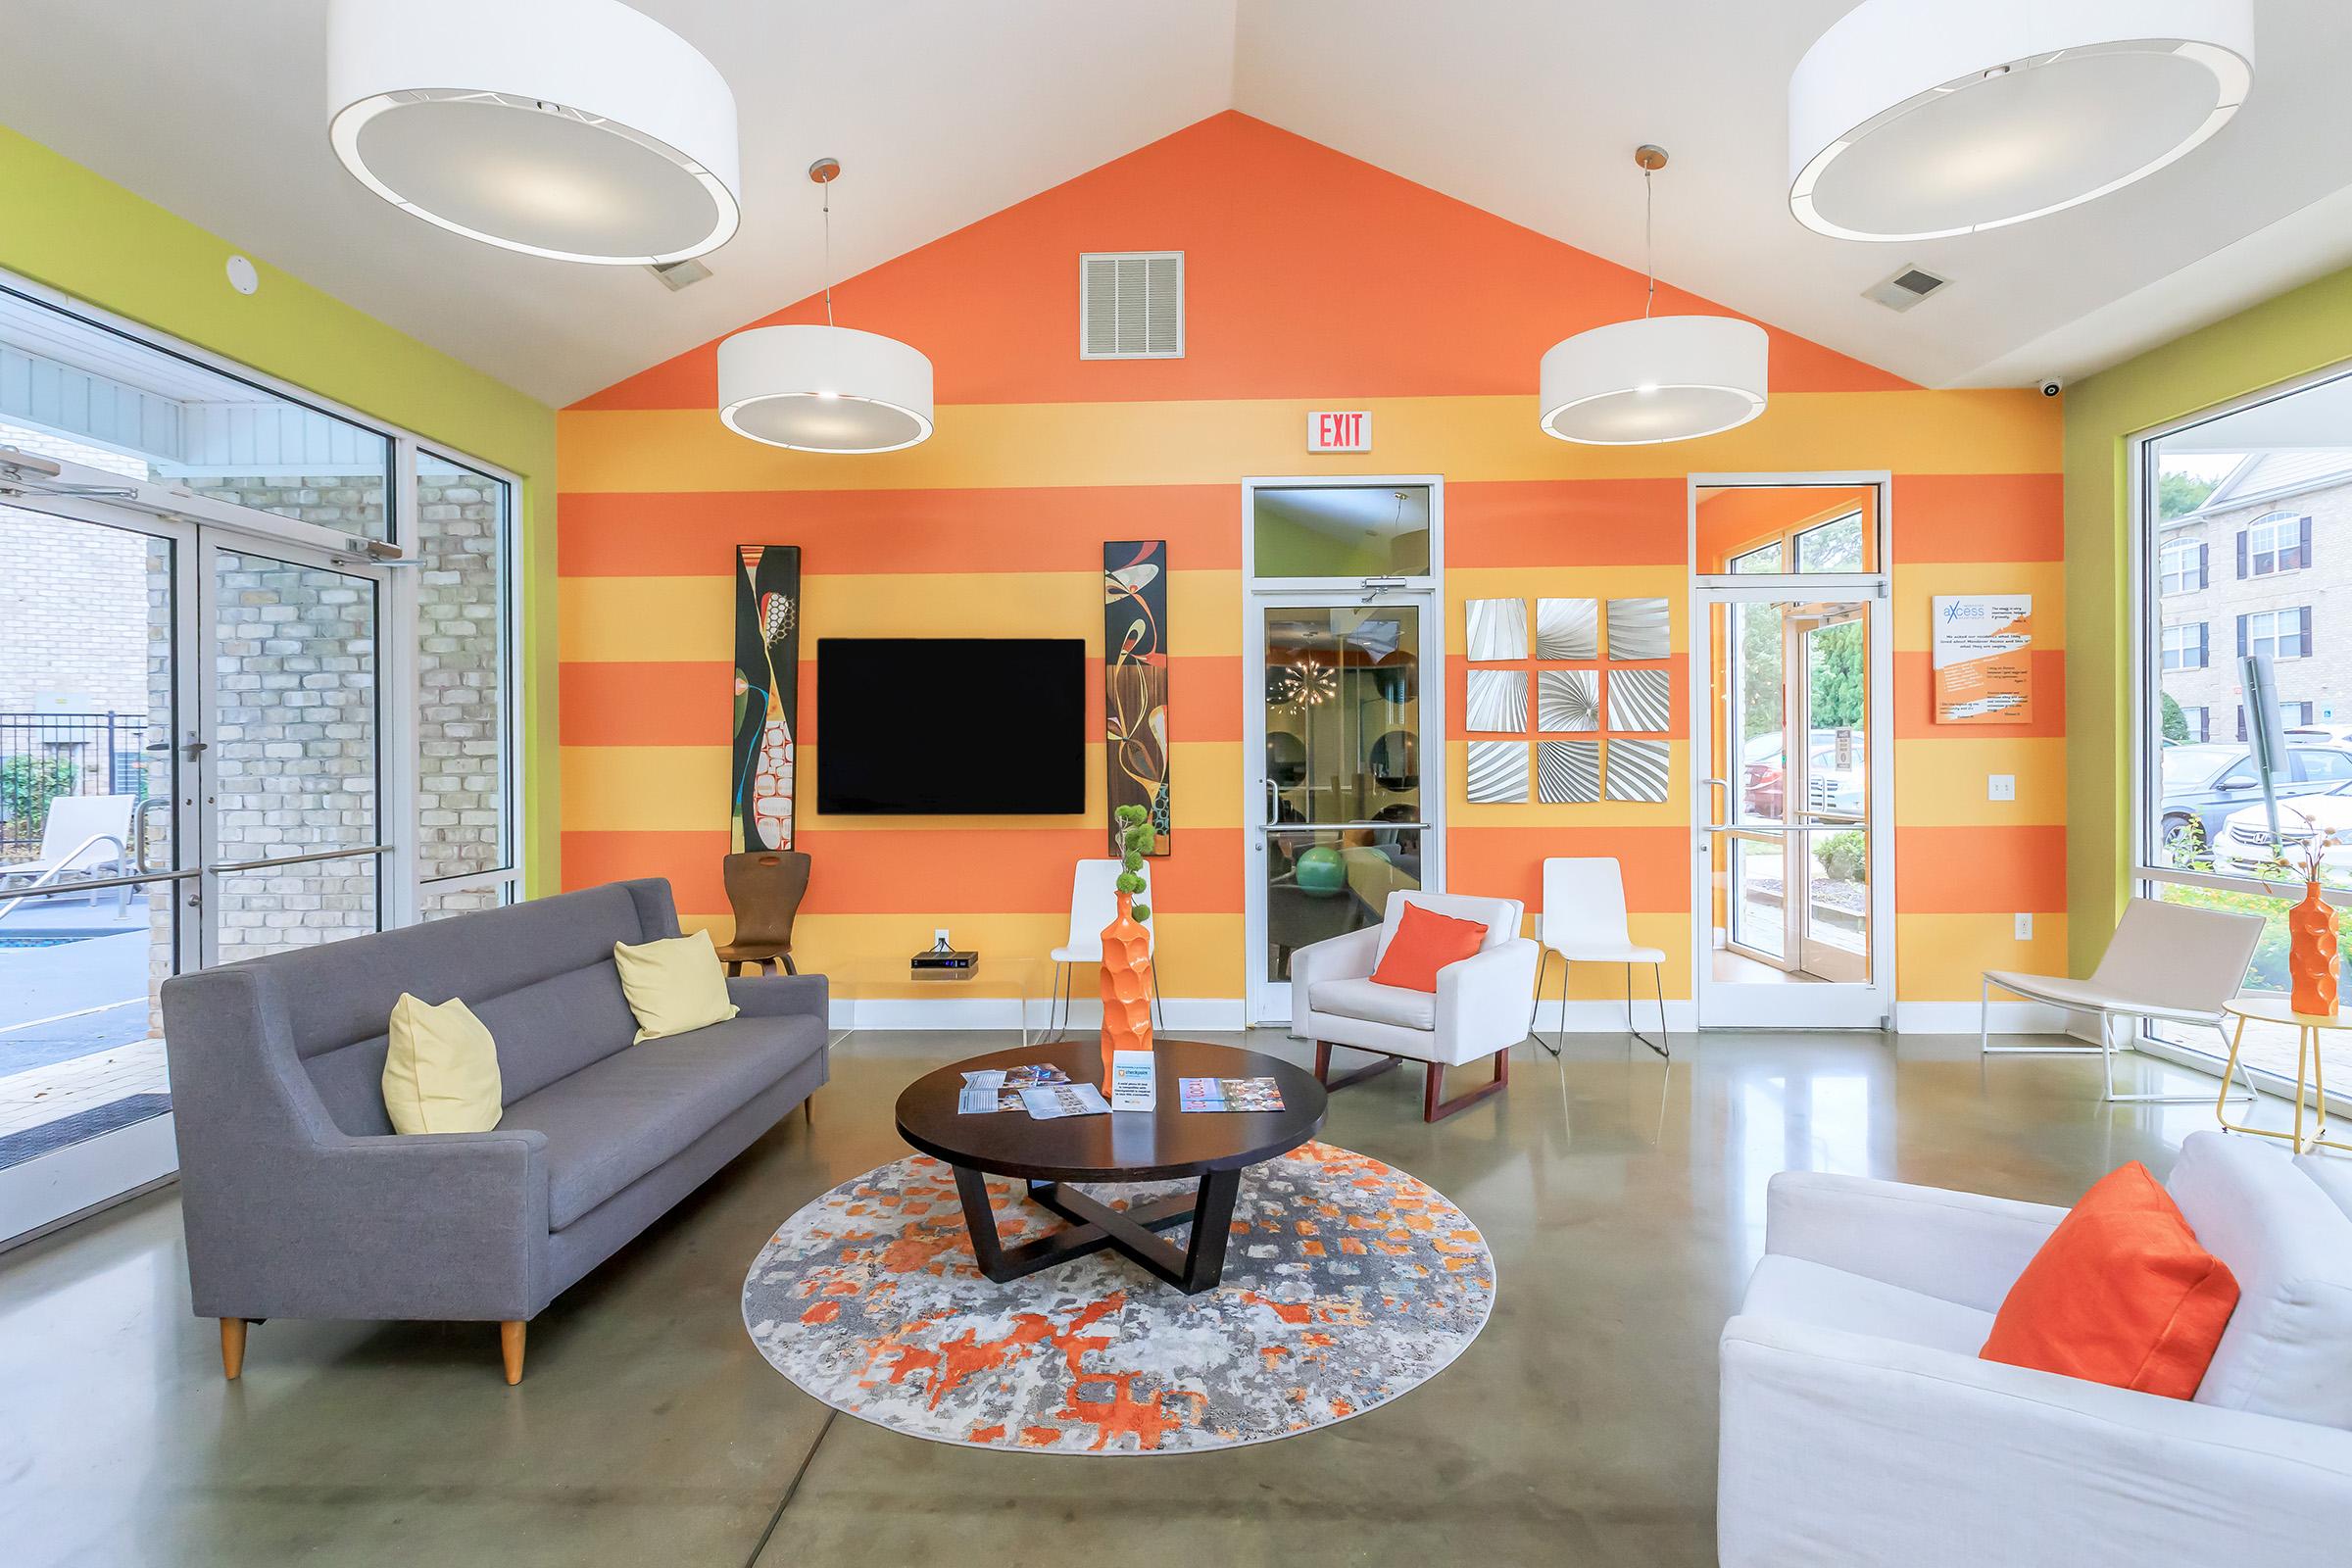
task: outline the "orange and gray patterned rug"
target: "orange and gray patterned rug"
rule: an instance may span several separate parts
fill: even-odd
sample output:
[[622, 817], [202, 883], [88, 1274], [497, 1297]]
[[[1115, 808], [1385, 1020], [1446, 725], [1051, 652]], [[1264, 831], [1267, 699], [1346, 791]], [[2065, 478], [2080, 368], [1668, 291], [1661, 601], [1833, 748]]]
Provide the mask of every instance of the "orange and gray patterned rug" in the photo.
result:
[[[758, 1257], [746, 1281], [742, 1310], [755, 1343], [777, 1369], [818, 1399], [867, 1421], [922, 1439], [1026, 1452], [1118, 1454], [1194, 1452], [1295, 1436], [1360, 1414], [1408, 1392], [1458, 1356], [1485, 1325], [1496, 1287], [1494, 1259], [1475, 1226], [1448, 1200], [1415, 1178], [1354, 1152], [1312, 1142], [1244, 1173], [1221, 1286], [1189, 1298], [1107, 1250], [1000, 1286], [977, 1272], [950, 1170], [928, 1156], [907, 1157], [839, 1186], [791, 1217]], [[1064, 1222], [1026, 1200], [1020, 1182], [991, 1178], [998, 1224], [1006, 1247]], [[1118, 1208], [1187, 1189], [1187, 1182], [1086, 1187]], [[1189, 1226], [1160, 1233], [1183, 1246]]]

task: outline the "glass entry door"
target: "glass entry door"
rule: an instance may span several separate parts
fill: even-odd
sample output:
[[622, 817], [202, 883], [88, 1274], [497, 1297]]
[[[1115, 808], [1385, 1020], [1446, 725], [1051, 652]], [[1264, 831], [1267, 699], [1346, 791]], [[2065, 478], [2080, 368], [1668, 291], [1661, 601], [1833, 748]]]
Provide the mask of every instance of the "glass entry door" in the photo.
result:
[[1437, 842], [1427, 805], [1440, 789], [1442, 774], [1424, 770], [1425, 760], [1444, 756], [1423, 729], [1427, 606], [1418, 595], [1369, 603], [1330, 604], [1262, 599], [1250, 607], [1255, 778], [1249, 920], [1248, 1017], [1251, 1023], [1287, 1021], [1292, 1015], [1288, 961], [1298, 948], [1379, 923], [1390, 892], [1441, 885], [1427, 861]]
[[1697, 994], [1701, 1025], [1877, 1026], [1890, 1014], [1892, 972], [1885, 935], [1890, 927], [1884, 706], [1887, 601], [1744, 588], [1701, 596], [1694, 681], [1712, 697], [1695, 717], [1702, 783], [1694, 803], [1698, 907], [1702, 913]]
[[387, 571], [295, 544], [146, 514], [87, 493], [19, 497], [0, 507], [0, 1245], [169, 1175], [176, 1167], [159, 994], [174, 973], [381, 928], [385, 855], [383, 667]]

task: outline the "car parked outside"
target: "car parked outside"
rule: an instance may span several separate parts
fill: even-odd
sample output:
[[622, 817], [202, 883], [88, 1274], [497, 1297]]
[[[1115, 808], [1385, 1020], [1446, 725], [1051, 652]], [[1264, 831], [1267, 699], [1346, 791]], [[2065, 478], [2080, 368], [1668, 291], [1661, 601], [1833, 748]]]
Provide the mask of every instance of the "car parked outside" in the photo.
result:
[[[2249, 746], [2215, 743], [2193, 743], [2164, 748], [2160, 754], [2160, 834], [2164, 850], [2174, 864], [2187, 864], [2216, 847], [2230, 818], [2250, 803], [2261, 812], [2261, 781]], [[2275, 782], [2275, 793], [2281, 801], [2330, 791], [2352, 781], [2352, 747], [2289, 744], [2285, 767]]]
[[[2352, 837], [2352, 783], [2322, 794], [2308, 794], [2278, 808], [2278, 847], [2274, 851], [2267, 808], [2258, 802], [2230, 813], [2213, 843], [2214, 868], [2217, 873], [2268, 880], [2298, 880], [2303, 872], [2307, 845], [2320, 832]], [[2338, 843], [2323, 853], [2320, 868], [2323, 881], [2337, 887], [2352, 886], [2352, 844]]]

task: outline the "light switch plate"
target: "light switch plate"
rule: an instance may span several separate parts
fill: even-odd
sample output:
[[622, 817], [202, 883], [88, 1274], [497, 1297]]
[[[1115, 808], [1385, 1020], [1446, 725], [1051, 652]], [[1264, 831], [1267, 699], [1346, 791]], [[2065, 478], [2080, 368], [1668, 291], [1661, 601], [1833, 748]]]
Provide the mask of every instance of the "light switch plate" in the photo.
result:
[[1987, 800], [1997, 802], [2009, 802], [2016, 800], [2016, 782], [2014, 774], [1987, 774]]
[[2030, 912], [2020, 912], [2015, 915], [2015, 938], [2019, 941], [2030, 941], [2033, 937], [2034, 915]]

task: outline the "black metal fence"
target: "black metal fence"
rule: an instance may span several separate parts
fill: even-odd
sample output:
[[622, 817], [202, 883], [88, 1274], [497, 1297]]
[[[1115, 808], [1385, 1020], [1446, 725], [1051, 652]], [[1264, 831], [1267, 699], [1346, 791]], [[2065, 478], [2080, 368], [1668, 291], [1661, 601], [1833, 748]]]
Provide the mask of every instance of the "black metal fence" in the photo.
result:
[[0, 863], [28, 860], [39, 853], [50, 801], [65, 795], [146, 795], [149, 763], [165, 760], [163, 754], [147, 752], [147, 714], [108, 712], [92, 713], [0, 712]]

